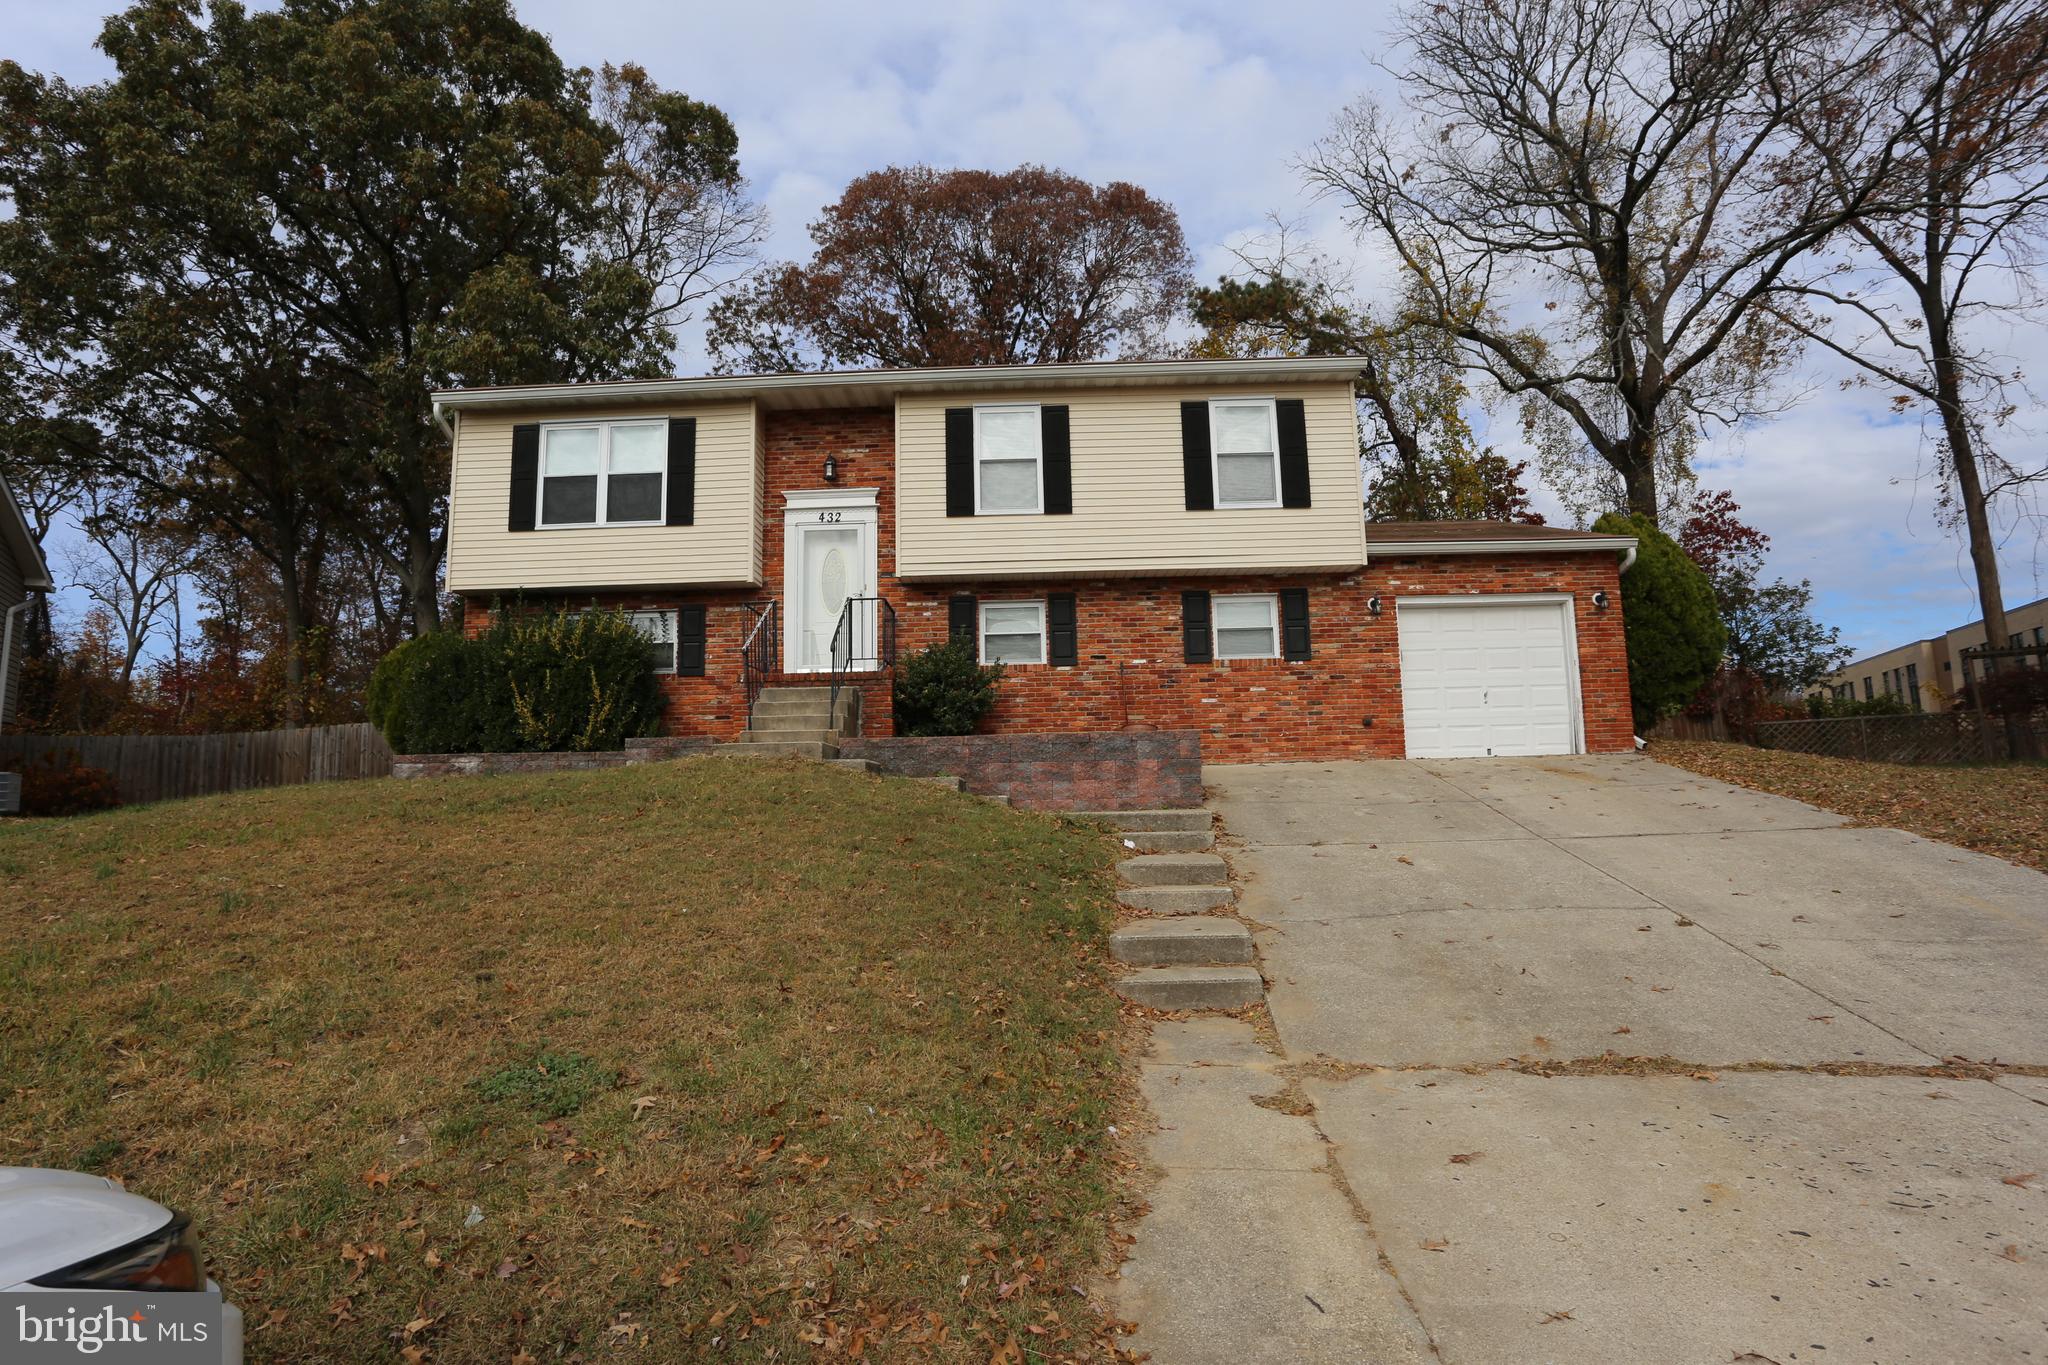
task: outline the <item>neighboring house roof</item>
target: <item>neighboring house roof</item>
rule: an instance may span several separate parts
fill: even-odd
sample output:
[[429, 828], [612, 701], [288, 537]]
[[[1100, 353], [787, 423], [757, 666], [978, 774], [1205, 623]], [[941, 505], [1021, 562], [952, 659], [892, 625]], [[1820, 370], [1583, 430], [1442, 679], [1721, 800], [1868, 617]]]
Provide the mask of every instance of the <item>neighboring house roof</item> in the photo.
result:
[[1488, 521], [1440, 521], [1436, 522], [1373, 522], [1366, 525], [1367, 550], [1378, 549], [1397, 554], [1499, 554], [1605, 550], [1632, 551], [1637, 547], [1637, 537], [1555, 527]]
[[54, 591], [55, 584], [26, 519], [4, 479], [0, 477], [0, 543], [18, 565], [26, 587], [31, 590]]
[[613, 404], [638, 400], [702, 401], [752, 399], [768, 409], [877, 406], [902, 395], [959, 389], [980, 392], [1061, 388], [1125, 387], [1205, 381], [1248, 383], [1345, 378], [1359, 373], [1368, 362], [1355, 356], [1289, 358], [1094, 362], [1055, 364], [973, 366], [921, 369], [880, 369], [467, 388], [434, 392], [434, 415], [477, 408], [580, 404]]

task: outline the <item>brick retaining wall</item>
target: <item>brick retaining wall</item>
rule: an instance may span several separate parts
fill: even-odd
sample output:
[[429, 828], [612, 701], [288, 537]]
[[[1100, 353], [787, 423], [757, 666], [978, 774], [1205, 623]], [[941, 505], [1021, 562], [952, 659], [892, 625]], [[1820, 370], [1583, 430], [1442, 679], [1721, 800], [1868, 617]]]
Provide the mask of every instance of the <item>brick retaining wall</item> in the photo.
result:
[[664, 739], [628, 741], [629, 747], [623, 751], [394, 755], [391, 776], [402, 778], [598, 770], [678, 757], [710, 750], [713, 746], [709, 740]]
[[873, 760], [886, 772], [907, 776], [960, 776], [967, 791], [985, 795], [1008, 795], [1017, 808], [1063, 810], [1172, 809], [1199, 807], [1203, 802], [1201, 779], [1202, 744], [1199, 732], [1181, 731], [1015, 734], [990, 734], [937, 738], [860, 738], [841, 742], [841, 757]]

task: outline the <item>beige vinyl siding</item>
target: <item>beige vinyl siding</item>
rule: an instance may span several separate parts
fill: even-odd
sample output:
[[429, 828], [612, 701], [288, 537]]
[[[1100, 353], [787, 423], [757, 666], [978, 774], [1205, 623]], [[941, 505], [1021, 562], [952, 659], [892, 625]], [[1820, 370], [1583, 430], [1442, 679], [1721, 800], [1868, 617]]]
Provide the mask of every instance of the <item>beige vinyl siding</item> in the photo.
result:
[[[1259, 388], [1095, 390], [981, 396], [957, 394], [905, 397], [898, 403], [898, 576], [905, 578], [981, 578], [1170, 572], [1238, 572], [1356, 568], [1365, 558], [1355, 405], [1349, 385], [1326, 383]], [[978, 402], [1066, 404], [1069, 408], [1074, 512], [1068, 515], [946, 517], [944, 411]], [[1305, 402], [1312, 506], [1306, 509], [1238, 509], [1192, 512], [1185, 509], [1180, 406], [1183, 401], [1246, 397], [1299, 398]]]
[[[516, 412], [476, 411], [461, 413], [452, 470], [447, 585], [455, 593], [666, 586], [753, 586], [761, 581], [761, 544], [758, 511], [762, 461], [755, 407], [750, 401], [697, 406]], [[630, 420], [693, 416], [697, 421], [694, 526], [587, 527], [508, 532], [512, 427], [526, 422]]]

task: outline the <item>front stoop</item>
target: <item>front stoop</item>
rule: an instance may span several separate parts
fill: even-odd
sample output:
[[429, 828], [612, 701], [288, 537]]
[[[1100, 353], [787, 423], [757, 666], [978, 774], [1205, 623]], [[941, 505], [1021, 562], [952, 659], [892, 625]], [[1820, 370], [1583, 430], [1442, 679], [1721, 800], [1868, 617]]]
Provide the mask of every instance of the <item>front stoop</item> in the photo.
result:
[[1123, 846], [1134, 851], [1118, 865], [1120, 904], [1149, 916], [1123, 925], [1111, 935], [1111, 957], [1134, 968], [1117, 981], [1118, 992], [1134, 1003], [1161, 1010], [1237, 1010], [1264, 1002], [1265, 992], [1249, 927], [1226, 913], [1236, 900], [1227, 862], [1213, 851], [1213, 820], [1207, 810], [1092, 812], [1089, 817], [1110, 828]]

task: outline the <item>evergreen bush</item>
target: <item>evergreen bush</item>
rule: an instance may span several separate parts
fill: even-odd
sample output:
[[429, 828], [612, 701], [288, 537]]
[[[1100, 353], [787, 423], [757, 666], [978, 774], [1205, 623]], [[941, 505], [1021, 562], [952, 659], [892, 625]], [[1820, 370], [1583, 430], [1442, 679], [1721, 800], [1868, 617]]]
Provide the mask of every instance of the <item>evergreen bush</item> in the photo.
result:
[[489, 627], [474, 639], [456, 632], [436, 632], [405, 643], [387, 654], [374, 671], [365, 701], [368, 716], [398, 753], [442, 753], [613, 750], [627, 738], [655, 733], [660, 717], [660, 690], [649, 664], [647, 641], [624, 614], [615, 610], [572, 612], [557, 609], [529, 612], [515, 608], [500, 610]]
[[1680, 710], [1715, 673], [1727, 640], [1710, 581], [1681, 547], [1647, 518], [1612, 512], [1600, 517], [1593, 529], [1607, 534], [1636, 536], [1639, 543], [1637, 560], [1622, 581], [1625, 637], [1635, 722], [1640, 733], [1646, 733], [1657, 721]]
[[894, 689], [897, 733], [912, 736], [954, 736], [971, 734], [995, 705], [1002, 676], [1002, 665], [984, 666], [978, 662], [978, 652], [973, 639], [962, 634], [909, 655], [900, 664]]

